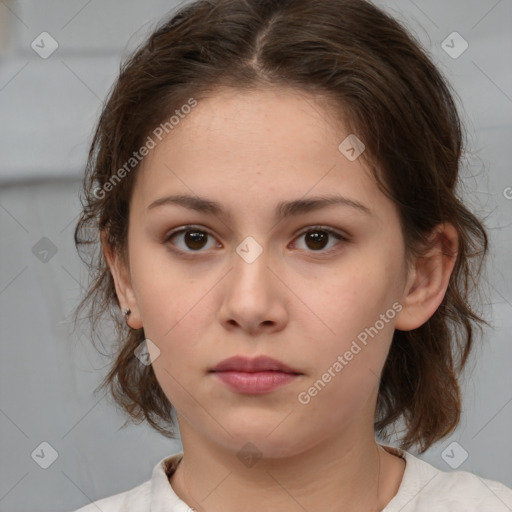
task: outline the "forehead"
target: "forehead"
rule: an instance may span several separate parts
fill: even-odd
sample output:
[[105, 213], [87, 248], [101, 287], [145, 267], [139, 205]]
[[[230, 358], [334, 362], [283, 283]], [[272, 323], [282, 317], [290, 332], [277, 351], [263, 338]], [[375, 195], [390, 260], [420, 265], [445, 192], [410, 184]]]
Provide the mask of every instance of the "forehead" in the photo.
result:
[[382, 195], [375, 184], [372, 176], [360, 158], [351, 162], [339, 148], [340, 144], [349, 134], [341, 120], [337, 121], [327, 102], [306, 93], [293, 90], [272, 88], [245, 91], [225, 89], [197, 100], [197, 105], [187, 114], [182, 116], [178, 124], [163, 137], [143, 161], [137, 195], [142, 196], [145, 207], [163, 195], [165, 191], [172, 193], [178, 191], [205, 197], [215, 196], [217, 201], [227, 201], [237, 193], [239, 202], [243, 203], [255, 194], [259, 195], [255, 200], [260, 203], [275, 199], [274, 204], [311, 195], [327, 195], [335, 192], [350, 196], [361, 203], [368, 202], [375, 204], [376, 195]]
[[[345, 129], [341, 121], [336, 122], [336, 113], [332, 102], [328, 103], [326, 98], [309, 94], [295, 89], [274, 87], [243, 90], [224, 87], [199, 100], [190, 115], [186, 116], [177, 128], [187, 128], [189, 135], [200, 136], [204, 140], [214, 140], [220, 138], [245, 139], [246, 145], [253, 145], [273, 143], [286, 144], [297, 146], [305, 139], [312, 140], [328, 138], [334, 144]], [[271, 136], [279, 139], [272, 140]]]
[[302, 161], [314, 163], [316, 167], [328, 167], [332, 165], [332, 153], [338, 153], [338, 146], [347, 130], [344, 126], [338, 109], [324, 98], [288, 88], [264, 88], [244, 90], [223, 87], [197, 99], [195, 107], [186, 109], [187, 114], [174, 115], [172, 128], [168, 125], [160, 140], [156, 139], [156, 149], [151, 151], [143, 163], [143, 167], [150, 167], [156, 157], [157, 163], [175, 161], [186, 153], [189, 161], [207, 159], [213, 164], [221, 160], [225, 167], [229, 162], [239, 161], [241, 168], [243, 161], [252, 160], [252, 165], [265, 161], [266, 165], [277, 165], [286, 161], [290, 164]]

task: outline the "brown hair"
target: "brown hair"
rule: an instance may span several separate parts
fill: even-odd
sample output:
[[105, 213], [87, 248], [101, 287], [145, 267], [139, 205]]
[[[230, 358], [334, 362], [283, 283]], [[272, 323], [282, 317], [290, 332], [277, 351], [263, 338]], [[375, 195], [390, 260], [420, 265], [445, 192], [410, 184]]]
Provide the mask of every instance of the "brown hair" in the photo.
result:
[[117, 337], [113, 365], [99, 388], [109, 388], [115, 401], [136, 423], [145, 420], [166, 437], [174, 437], [172, 407], [159, 385], [151, 366], [141, 365], [133, 352], [145, 338], [143, 329], [130, 330], [121, 317], [113, 280], [101, 250], [99, 233], [105, 234], [108, 245], [125, 259], [129, 204], [138, 165], [111, 186], [107, 186], [154, 129], [191, 98], [197, 98], [223, 85], [237, 89], [264, 86], [290, 87], [329, 100], [333, 116], [338, 116], [366, 146], [363, 156], [382, 190], [397, 206], [408, 256], [419, 255], [434, 227], [444, 221], [452, 222], [459, 234], [458, 256], [444, 300], [432, 317], [423, 326], [411, 331], [396, 331], [381, 378], [375, 422], [376, 433], [387, 436], [387, 429], [401, 418], [407, 427], [401, 445], [405, 450], [417, 443], [421, 452], [456, 429], [462, 409], [458, 377], [474, 344], [474, 327], [486, 322], [469, 307], [468, 300], [475, 291], [489, 241], [481, 222], [463, 205], [456, 193], [464, 134], [450, 86], [415, 39], [397, 21], [365, 0], [200, 0], [182, 7], [174, 16], [162, 23], [122, 66], [101, 115], [92, 141], [83, 188], [83, 209], [75, 231], [75, 243], [82, 258], [90, 266], [90, 288], [75, 313], [87, 308], [94, 335], [104, 314], [114, 319]]

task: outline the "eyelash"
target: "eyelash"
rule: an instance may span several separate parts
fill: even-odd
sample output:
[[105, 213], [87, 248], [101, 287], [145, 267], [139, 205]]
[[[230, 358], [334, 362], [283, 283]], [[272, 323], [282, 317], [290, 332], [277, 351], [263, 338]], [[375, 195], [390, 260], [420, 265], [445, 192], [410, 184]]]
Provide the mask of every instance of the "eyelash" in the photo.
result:
[[[180, 234], [191, 232], [196, 232], [205, 233], [215, 239], [214, 235], [210, 231], [199, 226], [187, 225], [169, 233], [164, 239], [164, 243], [169, 245], [170, 250], [185, 258], [189, 257], [193, 257], [194, 253], [206, 252], [202, 250], [193, 250], [185, 251], [175, 248], [170, 242], [172, 238]], [[294, 240], [307, 234], [313, 232], [324, 232], [338, 240], [340, 242], [349, 242], [349, 238], [346, 236], [330, 228], [319, 225], [317, 226], [311, 226], [298, 234]], [[339, 250], [338, 244], [337, 244], [329, 249], [315, 251], [313, 250], [305, 251], [313, 254], [318, 254], [323, 256], [327, 256]]]

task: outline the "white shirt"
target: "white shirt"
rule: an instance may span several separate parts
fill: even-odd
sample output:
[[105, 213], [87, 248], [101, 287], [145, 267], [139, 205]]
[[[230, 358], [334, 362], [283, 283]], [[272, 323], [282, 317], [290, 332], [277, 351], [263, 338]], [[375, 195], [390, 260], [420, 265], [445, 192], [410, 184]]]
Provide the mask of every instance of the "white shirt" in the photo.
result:
[[[381, 445], [386, 450], [405, 459], [406, 465], [401, 484], [396, 495], [381, 512], [512, 512], [512, 490], [499, 482], [482, 478], [469, 472], [459, 470], [448, 472], [442, 471], [406, 451], [394, 447]], [[169, 482], [169, 476], [173, 474], [184, 453], [180, 452], [162, 459], [154, 468], [151, 479], [130, 490], [98, 500], [74, 512], [112, 512], [190, 512], [194, 510], [178, 497]]]

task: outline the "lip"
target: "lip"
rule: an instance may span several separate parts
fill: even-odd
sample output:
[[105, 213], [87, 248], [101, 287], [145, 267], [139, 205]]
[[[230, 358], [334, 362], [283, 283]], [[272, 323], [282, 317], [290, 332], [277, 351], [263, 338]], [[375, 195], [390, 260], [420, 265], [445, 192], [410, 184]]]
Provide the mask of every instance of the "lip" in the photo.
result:
[[290, 367], [279, 361], [266, 356], [261, 356], [254, 358], [249, 358], [241, 356], [235, 356], [222, 361], [209, 371], [217, 378], [233, 390], [243, 394], [262, 394], [270, 392], [294, 380], [303, 374], [295, 369]]
[[274, 371], [291, 374], [297, 374], [302, 373], [297, 370], [292, 368], [277, 360], [266, 356], [260, 356], [252, 358], [241, 356], [235, 356], [224, 360], [219, 363], [209, 371], [216, 372], [233, 371], [250, 373], [270, 371]]

